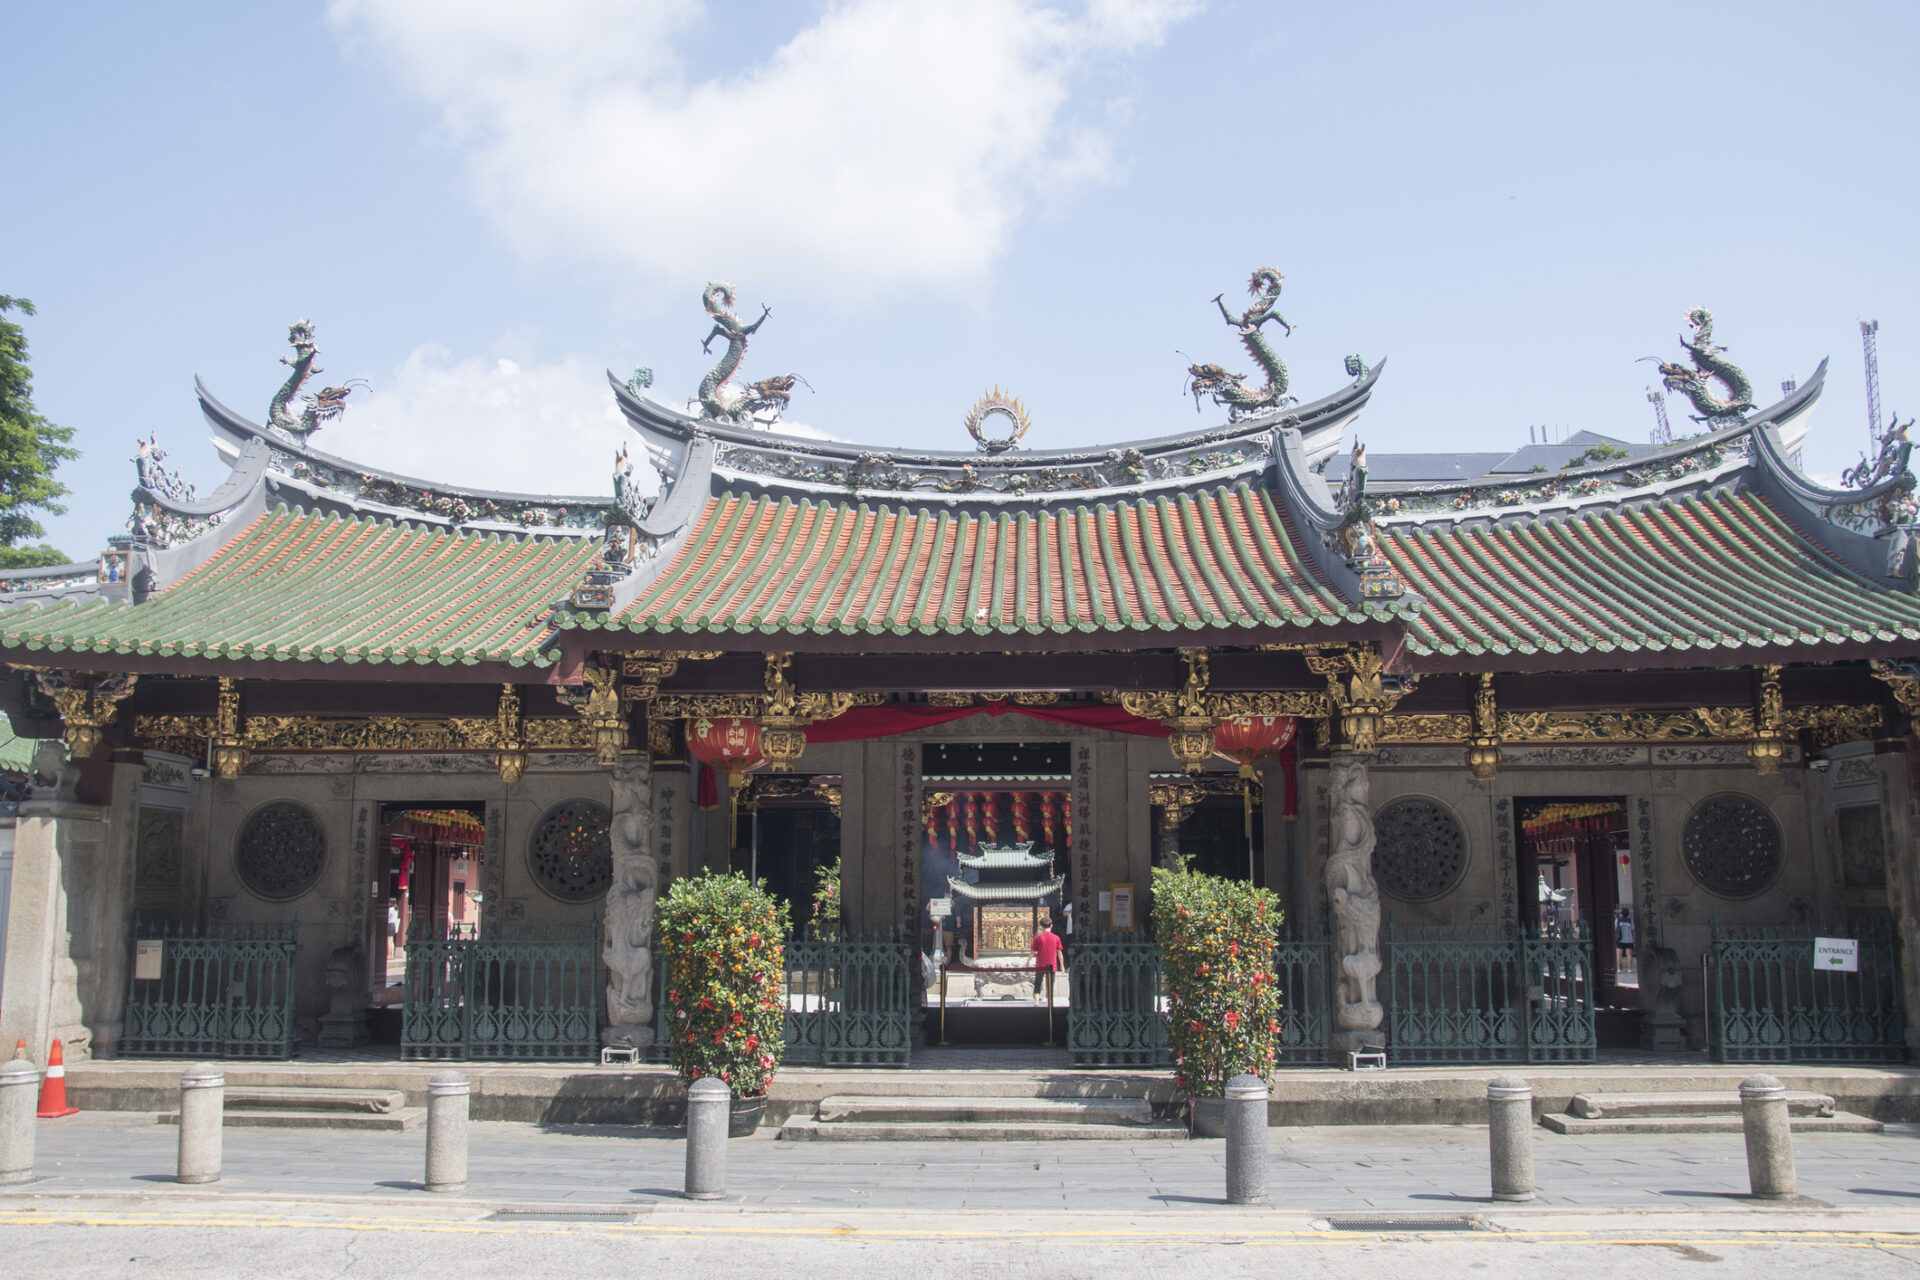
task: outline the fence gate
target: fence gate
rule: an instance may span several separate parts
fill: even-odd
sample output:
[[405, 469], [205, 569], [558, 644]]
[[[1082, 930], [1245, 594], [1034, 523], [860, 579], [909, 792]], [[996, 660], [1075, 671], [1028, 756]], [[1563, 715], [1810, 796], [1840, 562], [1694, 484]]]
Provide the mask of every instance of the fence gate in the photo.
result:
[[1529, 1063], [1562, 1062], [1594, 1062], [1597, 1057], [1597, 1040], [1593, 1002], [1594, 982], [1593, 937], [1583, 921], [1578, 920], [1527, 934], [1520, 943], [1526, 984], [1526, 1056]]
[[407, 946], [406, 991], [402, 1017], [402, 1058], [418, 1060], [543, 1060], [592, 1059], [598, 1052], [604, 978], [599, 969], [598, 922], [576, 926], [528, 926], [475, 937], [471, 926], [455, 926], [445, 934], [424, 925], [410, 934]]
[[299, 1042], [294, 1015], [294, 961], [298, 948], [296, 922], [222, 926], [201, 931], [135, 922], [132, 972], [119, 1051], [128, 1056], [179, 1056], [225, 1058], [292, 1058]]
[[1389, 1055], [1400, 1063], [1592, 1062], [1596, 1055], [1592, 982], [1591, 939], [1579, 923], [1529, 937], [1503, 926], [1396, 926], [1390, 922], [1386, 930], [1386, 1000]]
[[1813, 931], [1792, 926], [1722, 926], [1715, 923], [1707, 955], [1710, 1049], [1715, 1060], [1725, 1062], [1898, 1062], [1906, 1059], [1905, 1034], [1894, 941], [1885, 930], [1858, 931], [1858, 973], [1815, 970]]
[[784, 948], [786, 975], [785, 1062], [797, 1065], [905, 1067], [910, 1063], [913, 1021], [918, 1005], [912, 949], [897, 928], [868, 931], [848, 931], [835, 940], [788, 939]]
[[1170, 1063], [1159, 945], [1132, 935], [1086, 934], [1077, 936], [1068, 954], [1070, 980], [1068, 1046], [1073, 1067], [1160, 1066]]
[[1323, 1065], [1332, 1061], [1328, 957], [1331, 949], [1329, 941], [1282, 938], [1274, 948], [1273, 969], [1279, 987], [1281, 1002], [1278, 1064], [1282, 1067]]

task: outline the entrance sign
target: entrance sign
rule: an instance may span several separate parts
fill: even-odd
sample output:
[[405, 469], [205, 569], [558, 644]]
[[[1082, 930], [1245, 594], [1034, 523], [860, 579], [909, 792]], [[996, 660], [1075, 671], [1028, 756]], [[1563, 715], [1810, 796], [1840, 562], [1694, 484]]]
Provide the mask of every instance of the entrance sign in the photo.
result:
[[1859, 943], [1857, 939], [1848, 939], [1816, 937], [1814, 941], [1814, 966], [1817, 971], [1847, 972], [1854, 973], [1859, 972]]
[[1130, 931], [1134, 928], [1133, 919], [1133, 883], [1114, 883], [1111, 889], [1111, 927], [1117, 931]]
[[137, 940], [135, 949], [134, 980], [157, 980], [162, 977], [164, 946], [164, 942], [160, 940]]

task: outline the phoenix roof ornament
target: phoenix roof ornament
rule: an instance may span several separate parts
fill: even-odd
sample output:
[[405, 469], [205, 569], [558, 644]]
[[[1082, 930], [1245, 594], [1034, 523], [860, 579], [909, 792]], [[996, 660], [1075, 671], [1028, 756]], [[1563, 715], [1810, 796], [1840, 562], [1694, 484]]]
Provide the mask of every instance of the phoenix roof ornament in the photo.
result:
[[292, 373], [271, 400], [268, 413], [269, 424], [302, 443], [324, 424], [344, 412], [346, 398], [358, 380], [350, 380], [347, 384], [325, 388], [302, 398], [303, 408], [297, 417], [290, 410], [291, 404], [309, 378], [324, 371], [316, 363], [318, 352], [313, 324], [302, 317], [289, 327], [288, 340], [294, 351], [293, 357], [282, 356], [281, 362], [292, 367]]
[[769, 425], [789, 403], [794, 386], [802, 380], [795, 374], [780, 375], [742, 386], [732, 382], [743, 360], [750, 339], [770, 314], [770, 307], [763, 304], [762, 315], [750, 324], [741, 322], [734, 312], [735, 292], [726, 282], [710, 282], [702, 293], [703, 305], [715, 324], [701, 347], [707, 353], [714, 338], [724, 337], [728, 345], [719, 362], [703, 379], [697, 392], [703, 418], [739, 425], [751, 423]]
[[1222, 294], [1213, 299], [1226, 323], [1237, 331], [1248, 354], [1267, 374], [1268, 382], [1260, 389], [1247, 389], [1244, 374], [1229, 373], [1223, 366], [1211, 363], [1192, 363], [1189, 368], [1189, 388], [1199, 409], [1202, 396], [1211, 395], [1215, 403], [1226, 406], [1230, 423], [1296, 403], [1287, 393], [1290, 381], [1285, 365], [1261, 331], [1267, 321], [1275, 321], [1290, 335], [1293, 327], [1276, 311], [1284, 277], [1276, 268], [1262, 267], [1252, 273], [1247, 290], [1254, 301], [1238, 316], [1225, 307]]

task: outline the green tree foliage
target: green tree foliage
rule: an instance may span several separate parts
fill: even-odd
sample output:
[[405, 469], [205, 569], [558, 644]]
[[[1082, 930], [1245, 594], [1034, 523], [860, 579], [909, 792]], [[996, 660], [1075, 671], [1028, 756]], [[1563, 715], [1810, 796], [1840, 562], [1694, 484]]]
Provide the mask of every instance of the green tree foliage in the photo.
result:
[[713, 1076], [727, 1084], [736, 1098], [764, 1095], [783, 1054], [784, 996], [783, 940], [789, 927], [787, 903], [778, 902], [737, 872], [707, 873], [674, 881], [658, 912], [660, 950], [667, 969], [666, 1009], [673, 1065], [685, 1082]]
[[1276, 896], [1266, 890], [1181, 868], [1152, 870], [1153, 931], [1162, 948], [1163, 968], [1170, 999], [1169, 1038], [1175, 1061], [1177, 1087], [1191, 1097], [1222, 1097], [1227, 1080], [1242, 1073], [1270, 1078], [1275, 1065], [1282, 998], [1272, 960], [1282, 914]]
[[31, 397], [31, 376], [25, 332], [20, 325], [6, 318], [8, 311], [35, 314], [30, 301], [0, 294], [0, 568], [32, 567], [66, 562], [67, 556], [44, 544], [20, 547], [22, 540], [45, 537], [45, 530], [32, 513], [62, 514], [67, 509], [57, 501], [69, 491], [53, 477], [58, 463], [78, 456], [78, 451], [68, 446], [73, 429], [52, 424], [36, 410]]

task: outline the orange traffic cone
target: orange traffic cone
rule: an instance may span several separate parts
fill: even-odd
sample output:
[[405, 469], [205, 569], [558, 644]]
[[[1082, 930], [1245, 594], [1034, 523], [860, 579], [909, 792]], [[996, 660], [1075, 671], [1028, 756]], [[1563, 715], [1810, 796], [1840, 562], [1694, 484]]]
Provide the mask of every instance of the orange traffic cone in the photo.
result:
[[66, 1093], [62, 1042], [56, 1039], [52, 1043], [50, 1059], [44, 1079], [36, 1118], [58, 1118], [77, 1113], [79, 1109], [68, 1105]]

